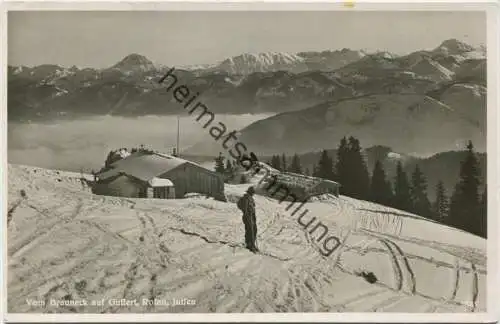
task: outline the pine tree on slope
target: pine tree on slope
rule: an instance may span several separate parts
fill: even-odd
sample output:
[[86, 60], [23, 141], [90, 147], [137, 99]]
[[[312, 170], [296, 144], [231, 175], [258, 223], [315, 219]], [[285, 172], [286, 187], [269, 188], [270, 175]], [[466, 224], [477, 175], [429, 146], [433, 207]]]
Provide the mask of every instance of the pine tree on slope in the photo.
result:
[[287, 165], [286, 158], [285, 154], [282, 154], [282, 170], [283, 172], [287, 172], [288, 168], [287, 170]]
[[427, 191], [427, 182], [425, 178], [418, 165], [416, 165], [411, 177], [412, 183], [410, 188], [410, 192], [412, 204], [412, 212], [416, 214], [424, 217], [431, 218], [431, 205], [428, 198]]
[[292, 161], [290, 166], [289, 171], [293, 173], [302, 174], [302, 168], [300, 163], [300, 159], [298, 155], [296, 154], [294, 154], [293, 158], [292, 156]]
[[400, 161], [398, 161], [396, 174], [394, 184], [394, 199], [393, 206], [396, 208], [407, 211], [411, 211], [412, 209], [410, 191], [410, 189], [407, 176], [403, 169]]
[[359, 140], [351, 136], [348, 141], [347, 159], [350, 170], [349, 175], [350, 178], [349, 185], [350, 196], [354, 198], [361, 199], [369, 199], [370, 189], [370, 179], [366, 164], [364, 157], [361, 152], [361, 148]]
[[439, 181], [436, 187], [436, 199], [433, 205], [433, 218], [438, 221], [445, 224], [448, 222], [448, 217], [449, 205], [444, 186], [443, 182]]
[[328, 155], [327, 151], [323, 150], [319, 159], [317, 167], [316, 167], [314, 176], [330, 180], [333, 178], [333, 164], [332, 160]]
[[278, 155], [273, 155], [271, 161], [271, 167], [272, 167], [277, 170], [281, 171], [281, 166], [280, 159]]
[[480, 211], [480, 224], [479, 235], [485, 238], [487, 237], [487, 187], [486, 184], [481, 198]]
[[341, 185], [340, 190], [343, 195], [350, 191], [349, 185], [350, 181], [349, 176], [350, 178], [350, 167], [348, 159], [348, 147], [347, 140], [344, 136], [340, 142], [337, 151], [337, 158], [335, 166], [335, 180]]
[[469, 141], [467, 148], [467, 155], [461, 164], [460, 175], [460, 179], [456, 186], [451, 198], [450, 207], [450, 221], [452, 226], [465, 230], [478, 235], [481, 231], [480, 203], [479, 194], [479, 166], [473, 147], [472, 142]]
[[389, 182], [387, 181], [385, 171], [383, 167], [381, 161], [377, 160], [374, 166], [372, 177], [370, 184], [370, 200], [374, 202], [388, 206], [391, 204], [393, 197], [392, 190]]

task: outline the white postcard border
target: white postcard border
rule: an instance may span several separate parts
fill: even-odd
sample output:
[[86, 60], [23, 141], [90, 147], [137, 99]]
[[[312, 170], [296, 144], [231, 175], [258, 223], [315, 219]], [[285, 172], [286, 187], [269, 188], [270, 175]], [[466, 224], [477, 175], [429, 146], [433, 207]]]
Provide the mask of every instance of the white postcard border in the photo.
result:
[[0, 171], [0, 179], [3, 186], [1, 204], [3, 212], [7, 210], [7, 78], [7, 11], [22, 10], [194, 10], [226, 11], [237, 10], [292, 10], [300, 11], [329, 10], [344, 11], [367, 10], [446, 10], [450, 11], [475, 10], [487, 12], [487, 114], [488, 118], [487, 129], [488, 212], [487, 305], [487, 313], [426, 314], [418, 313], [258, 313], [208, 314], [135, 314], [131, 313], [117, 314], [7, 314], [7, 236], [5, 216], [3, 219], [4, 229], [0, 234], [3, 245], [2, 270], [3, 279], [1, 303], [3, 318], [6, 322], [185, 322], [269, 322], [273, 321], [290, 322], [429, 322], [437, 323], [452, 322], [490, 322], [499, 320], [499, 274], [498, 255], [500, 243], [498, 236], [500, 224], [497, 215], [500, 187], [498, 180], [498, 171], [500, 167], [500, 159], [495, 159], [498, 155], [499, 121], [498, 107], [500, 107], [498, 94], [499, 84], [499, 7], [497, 1], [473, 1], [462, 0], [434, 2], [429, 0], [407, 3], [395, 1], [303, 1], [299, 2], [283, 1], [266, 2], [232, 1], [176, 2], [172, 1], [154, 2], [140, 1], [128, 2], [110, 1], [106, 2], [94, 1], [81, 2], [71, 1], [52, 2], [39, 0], [30, 2], [4, 2], [1, 6], [1, 40], [2, 44], [0, 94], [2, 105], [0, 112], [2, 135], [0, 143], [2, 160]]

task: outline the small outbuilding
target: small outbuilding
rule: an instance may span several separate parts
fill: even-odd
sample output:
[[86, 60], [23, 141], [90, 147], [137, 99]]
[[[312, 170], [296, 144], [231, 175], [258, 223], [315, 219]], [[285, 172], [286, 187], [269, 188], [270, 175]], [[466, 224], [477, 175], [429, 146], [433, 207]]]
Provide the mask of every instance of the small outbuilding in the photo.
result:
[[224, 182], [222, 176], [193, 162], [169, 155], [153, 152], [137, 152], [113, 163], [103, 171], [96, 174], [97, 180], [94, 186], [94, 193], [104, 195], [138, 198], [158, 198], [163, 199], [182, 198], [188, 193], [197, 193], [204, 194], [218, 200], [225, 201], [224, 190]]
[[274, 196], [279, 199], [286, 199], [287, 197], [292, 195], [298, 199], [303, 200], [323, 194], [332, 194], [338, 197], [340, 189], [340, 184], [334, 181], [288, 172], [278, 172], [269, 177], [264, 186], [268, 188], [267, 191], [269, 195]]
[[317, 182], [317, 184], [310, 188], [309, 188], [308, 192], [310, 195], [331, 194], [336, 195], [334, 196], [338, 197], [340, 192], [340, 184], [334, 181], [329, 180], [325, 179], [321, 179], [321, 180]]

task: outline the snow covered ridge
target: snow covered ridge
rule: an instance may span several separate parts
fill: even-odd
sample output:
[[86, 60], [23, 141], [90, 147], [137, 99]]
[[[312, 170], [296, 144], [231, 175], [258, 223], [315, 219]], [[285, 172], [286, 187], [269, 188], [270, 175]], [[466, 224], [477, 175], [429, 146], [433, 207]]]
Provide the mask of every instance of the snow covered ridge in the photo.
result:
[[[317, 239], [321, 233], [308, 234], [286, 210], [286, 206], [268, 197], [256, 195], [259, 249], [266, 254], [253, 254], [244, 248], [241, 215], [234, 203], [195, 198], [165, 200], [151, 199], [133, 199], [93, 195], [81, 186], [78, 174], [17, 165], [8, 165], [8, 204], [10, 217], [7, 224], [8, 308], [9, 313], [68, 313], [207, 312], [434, 312], [443, 313], [484, 312], [486, 308], [486, 240], [391, 208], [341, 196], [337, 198], [325, 197], [307, 203], [307, 208], [339, 238], [342, 244], [329, 258], [320, 255]], [[119, 300], [123, 299], [139, 301], [130, 305], [72, 306], [61, 305], [57, 307], [30, 305], [25, 300]], [[154, 307], [143, 305], [142, 300], [170, 300], [174, 297], [196, 299], [196, 304], [171, 307], [157, 303]], [[239, 196], [249, 185], [227, 185], [225, 194]], [[342, 213], [332, 214], [332, 206], [343, 204]]]
[[215, 69], [237, 74], [249, 74], [255, 72], [273, 71], [285, 68], [288, 68], [294, 65], [302, 63], [304, 59], [297, 55], [284, 53], [268, 52], [270, 53], [244, 54], [229, 58], [220, 63]]
[[[475, 84], [486, 86], [486, 61], [484, 49], [479, 48], [468, 51], [472, 47], [448, 41], [434, 49], [417, 51], [401, 57], [387, 52], [369, 52], [345, 49], [332, 51], [307, 51], [298, 53], [270, 52], [251, 54], [247, 53], [228, 58], [216, 64], [177, 68], [178, 76], [186, 80], [209, 100], [219, 102], [216, 112], [233, 114], [248, 113], [280, 113], [300, 110], [330, 101], [334, 101], [366, 94], [425, 94], [448, 82]], [[157, 110], [162, 91], [156, 82], [170, 68], [153, 62], [140, 54], [130, 54], [109, 67], [102, 69], [72, 67], [68, 69], [55, 65], [41, 65], [33, 67], [8, 66], [9, 85], [8, 90], [11, 103], [8, 108], [10, 120], [21, 121], [47, 120], [59, 117], [59, 113], [64, 112], [65, 118], [98, 115], [140, 116], [161, 114], [171, 115], [175, 109]], [[98, 106], [90, 110], [84, 104], [68, 105], [68, 102], [92, 102]], [[164, 105], [176, 105], [172, 100]], [[116, 98], [124, 98], [117, 103]]]

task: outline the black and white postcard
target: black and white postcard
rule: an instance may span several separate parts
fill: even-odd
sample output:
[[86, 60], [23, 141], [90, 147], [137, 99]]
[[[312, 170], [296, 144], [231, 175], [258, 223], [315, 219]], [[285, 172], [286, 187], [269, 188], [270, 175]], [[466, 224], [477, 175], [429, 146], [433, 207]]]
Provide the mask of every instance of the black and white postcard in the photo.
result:
[[147, 320], [332, 321], [395, 320], [412, 321], [412, 317], [433, 321], [458, 320], [494, 321], [494, 272], [498, 251], [498, 222], [495, 210], [496, 171], [497, 93], [498, 27], [493, 5], [443, 3], [439, 6], [341, 2], [326, 4], [151, 4], [121, 5], [66, 4], [6, 5], [2, 122], [6, 125], [3, 175], [5, 304], [8, 320]]

